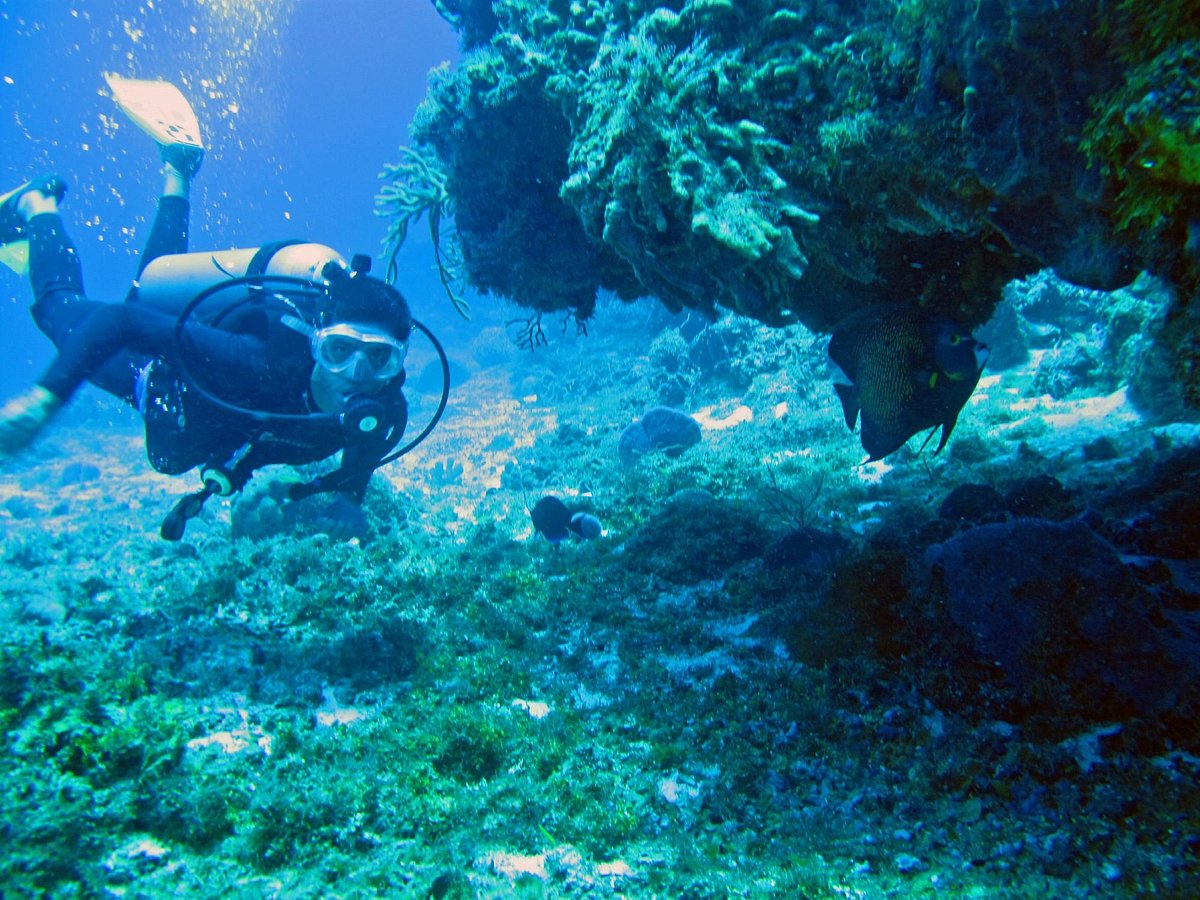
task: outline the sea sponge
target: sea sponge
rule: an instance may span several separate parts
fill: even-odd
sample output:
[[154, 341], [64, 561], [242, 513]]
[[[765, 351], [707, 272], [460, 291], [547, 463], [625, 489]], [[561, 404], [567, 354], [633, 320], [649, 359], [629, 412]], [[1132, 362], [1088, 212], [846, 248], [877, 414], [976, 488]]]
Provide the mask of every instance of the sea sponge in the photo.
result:
[[639, 420], [628, 425], [621, 434], [618, 450], [621, 461], [626, 465], [631, 465], [644, 455], [658, 451], [672, 457], [678, 456], [701, 440], [701, 430], [699, 425], [692, 417], [681, 411], [668, 407], [652, 407]]

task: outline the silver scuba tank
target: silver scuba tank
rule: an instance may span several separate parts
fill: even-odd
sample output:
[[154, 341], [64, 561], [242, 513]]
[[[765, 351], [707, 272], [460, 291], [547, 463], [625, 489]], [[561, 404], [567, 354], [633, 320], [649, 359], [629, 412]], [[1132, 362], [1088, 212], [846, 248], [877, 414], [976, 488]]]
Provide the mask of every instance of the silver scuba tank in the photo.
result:
[[[346, 261], [334, 249], [315, 243], [284, 243], [255, 248], [167, 255], [161, 256], [149, 263], [138, 280], [136, 288], [136, 302], [146, 303], [167, 312], [178, 314], [201, 292], [223, 281], [250, 275], [272, 275], [298, 277], [320, 283], [326, 283], [321, 273], [327, 263], [336, 262], [346, 268]], [[226, 303], [216, 302], [212, 311], [198, 310], [198, 319], [206, 322]]]

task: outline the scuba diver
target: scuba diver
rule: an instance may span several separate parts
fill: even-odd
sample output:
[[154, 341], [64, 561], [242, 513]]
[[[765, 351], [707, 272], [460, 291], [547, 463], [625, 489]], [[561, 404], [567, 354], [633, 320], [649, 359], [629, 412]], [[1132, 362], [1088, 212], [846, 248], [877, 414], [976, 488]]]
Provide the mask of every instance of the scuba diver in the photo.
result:
[[[162, 537], [177, 541], [209, 496], [237, 493], [262, 466], [309, 464], [342, 452], [338, 469], [289, 489], [290, 500], [334, 491], [334, 505], [359, 509], [373, 470], [412, 448], [432, 430], [445, 407], [449, 384], [446, 357], [431, 333], [412, 318], [406, 299], [393, 286], [369, 275], [370, 258], [357, 255], [349, 266], [329, 247], [292, 241], [246, 250], [188, 254], [189, 188], [205, 154], [192, 110], [174, 85], [107, 76], [120, 107], [159, 143], [165, 181], [152, 229], [138, 265], [137, 278], [124, 303], [102, 303], [85, 296], [79, 259], [58, 212], [67, 186], [60, 176], [42, 175], [0, 199], [0, 259], [19, 272], [26, 264], [34, 296], [32, 313], [37, 326], [56, 344], [57, 356], [31, 390], [0, 407], [0, 456], [28, 446], [86, 380], [126, 402], [143, 415], [147, 455], [154, 469], [173, 476], [199, 466], [203, 488], [181, 499], [162, 523]], [[419, 438], [396, 451], [407, 425], [404, 363], [413, 327], [421, 329], [442, 358], [445, 379], [441, 405]]]

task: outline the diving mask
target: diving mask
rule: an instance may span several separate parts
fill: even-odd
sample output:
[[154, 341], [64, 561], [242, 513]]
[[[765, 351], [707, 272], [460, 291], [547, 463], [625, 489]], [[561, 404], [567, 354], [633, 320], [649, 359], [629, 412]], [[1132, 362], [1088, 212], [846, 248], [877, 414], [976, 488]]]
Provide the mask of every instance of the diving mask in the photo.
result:
[[407, 342], [401, 342], [384, 333], [365, 329], [349, 323], [339, 323], [312, 331], [311, 343], [314, 360], [327, 371], [359, 380], [387, 381], [399, 375], [403, 368], [407, 350]]

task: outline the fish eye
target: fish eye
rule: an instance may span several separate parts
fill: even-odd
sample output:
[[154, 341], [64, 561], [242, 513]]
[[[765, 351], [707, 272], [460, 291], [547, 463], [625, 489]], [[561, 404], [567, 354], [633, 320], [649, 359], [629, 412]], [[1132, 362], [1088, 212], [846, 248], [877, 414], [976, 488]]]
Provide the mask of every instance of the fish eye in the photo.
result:
[[950, 345], [955, 346], [962, 342], [963, 336], [957, 333], [953, 333], [950, 337]]

